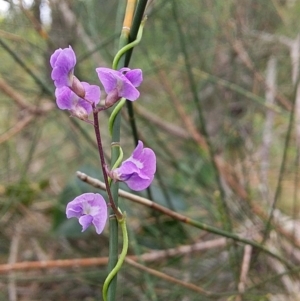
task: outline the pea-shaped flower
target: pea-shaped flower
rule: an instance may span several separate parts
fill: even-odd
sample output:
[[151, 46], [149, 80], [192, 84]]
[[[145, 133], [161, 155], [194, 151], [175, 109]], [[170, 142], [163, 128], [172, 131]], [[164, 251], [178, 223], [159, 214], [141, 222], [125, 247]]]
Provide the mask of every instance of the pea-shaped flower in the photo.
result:
[[53, 69], [51, 75], [52, 80], [54, 81], [54, 85], [58, 88], [65, 86], [72, 87], [74, 68], [76, 64], [76, 57], [74, 52], [71, 46], [68, 47], [70, 48], [66, 48], [62, 49], [60, 48], [55, 51], [52, 55], [50, 59], [50, 64]]
[[111, 171], [109, 174], [112, 178], [114, 180], [122, 181], [126, 183], [131, 190], [139, 191], [149, 187], [153, 180], [156, 169], [156, 158], [155, 154], [152, 149], [148, 148], [143, 148], [143, 144], [140, 140], [137, 146], [130, 157], [121, 164], [121, 166]]
[[55, 93], [57, 106], [63, 110], [69, 110], [73, 116], [75, 116], [83, 120], [87, 120], [88, 116], [92, 111], [92, 104], [99, 104], [101, 92], [99, 87], [95, 85], [90, 85], [85, 82], [81, 83], [85, 90], [85, 99], [82, 98], [75, 94], [71, 89], [66, 86], [61, 87], [56, 89]]
[[123, 97], [131, 101], [135, 100], [139, 97], [140, 93], [136, 88], [140, 85], [143, 79], [142, 74], [142, 69], [134, 69], [132, 70], [128, 68], [122, 68], [118, 71], [112, 69], [106, 68], [97, 68], [96, 71], [101, 82], [107, 94], [107, 102], [111, 104]]
[[66, 213], [68, 219], [74, 217], [78, 218], [79, 223], [82, 227], [82, 232], [86, 230], [92, 223], [96, 230], [97, 234], [100, 234], [104, 229], [107, 219], [107, 205], [104, 199], [100, 194], [90, 193], [85, 193], [75, 198], [75, 199], [67, 204]]
[[52, 55], [50, 59], [50, 64], [53, 69], [50, 77], [53, 79], [56, 90], [55, 92], [57, 105], [60, 109], [64, 110], [66, 109], [70, 111], [72, 115], [84, 120], [86, 120], [92, 109], [92, 105], [98, 104], [100, 100], [100, 88], [97, 86], [89, 84], [85, 82], [80, 82], [76, 76], [74, 76], [74, 70], [76, 63], [76, 56], [71, 46], [67, 48], [61, 49], [62, 48], [57, 49]]

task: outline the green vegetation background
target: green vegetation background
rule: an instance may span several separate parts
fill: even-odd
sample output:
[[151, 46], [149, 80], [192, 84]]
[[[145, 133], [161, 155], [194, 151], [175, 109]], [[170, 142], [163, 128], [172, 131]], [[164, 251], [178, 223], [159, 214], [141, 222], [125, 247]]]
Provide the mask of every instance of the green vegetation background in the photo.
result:
[[[287, 258], [297, 271], [292, 271], [254, 248], [250, 251], [249, 268], [243, 280], [246, 246], [238, 243], [233, 247], [222, 247], [168, 257], [145, 265], [188, 283], [192, 283], [210, 293], [201, 293], [125, 264], [119, 276], [118, 300], [300, 300], [300, 290], [298, 269], [300, 238], [298, 189], [299, 185], [299, 115], [295, 93], [299, 63], [299, 24], [300, 0], [191, 0], [185, 1], [157, 0], [150, 3], [142, 42], [135, 48], [130, 68], [142, 68], [144, 76], [140, 99], [134, 105], [140, 139], [155, 150], [158, 158], [158, 171], [150, 193], [152, 200], [194, 219], [261, 243], [266, 232], [271, 232], [264, 244], [275, 253]], [[12, 3], [7, 14], [0, 17], [0, 263], [96, 257], [108, 256], [108, 229], [99, 237], [92, 230], [82, 233], [76, 221], [65, 219], [65, 204], [80, 193], [97, 190], [75, 179], [77, 169], [97, 178], [102, 178], [91, 125], [76, 120], [55, 107], [54, 89], [50, 76], [49, 58], [55, 49], [72, 45], [78, 57], [75, 73], [82, 80], [98, 85], [95, 67], [111, 65], [121, 28], [124, 7], [120, 1], [88, 0], [51, 1], [52, 23], [40, 24], [43, 2], [37, 0], [27, 7]], [[0, 300], [99, 300], [106, 273], [104, 266], [19, 271], [0, 273]], [[145, 207], [121, 199], [121, 206], [127, 211], [130, 236], [130, 255], [138, 254], [215, 240], [217, 236], [181, 223]], [[124, 110], [121, 133], [125, 154], [129, 155], [134, 146], [126, 111]], [[108, 159], [110, 153], [107, 114], [103, 113], [100, 117]], [[275, 214], [270, 228], [266, 227], [270, 213]]]

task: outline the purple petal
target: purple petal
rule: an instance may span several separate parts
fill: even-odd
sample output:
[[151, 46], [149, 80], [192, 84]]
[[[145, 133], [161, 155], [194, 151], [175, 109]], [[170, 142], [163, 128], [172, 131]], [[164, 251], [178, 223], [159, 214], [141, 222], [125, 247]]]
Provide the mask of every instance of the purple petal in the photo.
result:
[[92, 203], [94, 200], [96, 195], [97, 196], [100, 194], [90, 193], [85, 193], [76, 198], [81, 198], [79, 199], [87, 201], [87, 203]]
[[60, 48], [56, 50], [55, 51], [51, 56], [50, 59], [50, 64], [52, 68], [54, 68], [58, 57], [62, 51], [62, 49]]
[[155, 154], [153, 150], [149, 148], [144, 148], [143, 151], [140, 161], [143, 165], [144, 166], [142, 169], [143, 173], [150, 175], [154, 174], [156, 171], [156, 158]]
[[125, 161], [124, 161], [120, 167], [116, 169], [117, 173], [123, 175], [128, 175], [139, 172], [139, 169], [136, 163], [131, 161], [131, 159], [130, 158]]
[[[118, 71], [107, 68], [97, 68], [96, 71], [98, 74], [99, 79], [103, 85], [106, 93], [108, 94], [112, 91], [116, 89], [118, 90], [118, 96], [123, 97], [131, 101], [135, 100], [139, 97], [140, 93], [135, 87], [141, 84], [142, 78], [142, 71], [139, 69], [131, 70], [128, 68], [123, 68]], [[128, 71], [125, 75], [122, 73]]]
[[138, 87], [142, 82], [143, 81], [142, 70], [140, 69], [135, 69], [128, 71], [125, 75], [125, 77], [131, 82], [134, 87]]
[[147, 179], [142, 179], [138, 174], [134, 174], [125, 182], [128, 186], [131, 189], [135, 191], [140, 191], [145, 189], [149, 187], [153, 180], [154, 176], [155, 175], [153, 175]]
[[67, 218], [76, 217], [78, 218], [79, 222], [82, 227], [82, 231], [85, 231], [92, 223], [95, 228], [97, 233], [100, 234], [103, 230], [105, 226], [107, 219], [107, 205], [104, 199], [100, 194], [90, 193], [85, 193], [75, 198], [73, 201], [68, 203], [66, 210]]
[[131, 69], [127, 67], [124, 67], [120, 69], [119, 70], [118, 72], [122, 74], [126, 74], [125, 73], [130, 71]]
[[107, 215], [107, 207], [106, 203], [104, 199], [101, 194], [95, 193], [89, 193], [85, 194], [89, 197], [89, 203], [93, 209], [94, 208], [98, 210], [94, 210], [92, 214], [91, 212], [91, 215], [96, 216], [94, 215], [102, 214], [102, 210], [103, 212], [104, 210]]
[[95, 105], [99, 103], [100, 102], [101, 92], [99, 87], [95, 85], [90, 85], [89, 83], [83, 82], [82, 83], [82, 84], [85, 90], [85, 98], [90, 101], [92, 101]]
[[66, 210], [66, 214], [68, 219], [74, 217], [80, 218], [79, 217], [81, 216], [82, 212], [82, 208], [80, 204], [75, 204], [71, 202], [69, 203], [68, 204]]
[[99, 234], [104, 230], [106, 224], [107, 218], [107, 207], [105, 207], [105, 210], [101, 211], [101, 217], [99, 213], [99, 215], [93, 217], [93, 221], [92, 222], [96, 230], [96, 233]]
[[52, 68], [58, 67], [62, 67], [69, 70], [72, 70], [76, 64], [76, 56], [71, 46], [68, 47], [70, 48], [59, 49], [54, 52], [50, 59], [50, 63]]
[[99, 79], [103, 86], [107, 94], [116, 88], [118, 81], [119, 74], [117, 71], [107, 68], [97, 68], [96, 71], [98, 75]]
[[64, 86], [71, 86], [72, 79], [72, 75], [69, 72], [69, 71], [64, 68], [60, 67], [56, 67], [52, 70], [51, 77], [52, 79], [56, 88], [60, 88]]
[[138, 159], [142, 153], [143, 151], [143, 142], [139, 140], [137, 145], [132, 154], [132, 157], [136, 159]]
[[140, 94], [138, 90], [134, 87], [128, 79], [124, 77], [122, 86], [121, 87], [119, 92], [119, 96], [122, 97], [123, 97], [131, 101], [135, 101], [139, 96]]
[[71, 110], [73, 106], [74, 102], [76, 102], [79, 98], [75, 93], [70, 90], [70, 88], [69, 88], [65, 86], [58, 88], [55, 90], [56, 102], [58, 107], [63, 110], [68, 109], [66, 110]]
[[156, 171], [156, 156], [153, 150], [149, 148], [143, 148], [143, 142], [139, 140], [137, 146], [133, 152], [132, 157], [135, 160], [141, 163], [143, 167], [142, 169], [143, 173], [147, 175], [151, 175], [155, 173]]
[[81, 110], [82, 107], [86, 113], [89, 114], [92, 112], [92, 105], [87, 101], [83, 99], [78, 97], [71, 89], [65, 86], [61, 88], [57, 88], [55, 92], [57, 106], [61, 109], [64, 110], [76, 111]]
[[92, 224], [93, 218], [91, 215], [84, 215], [79, 218], [79, 222], [82, 227], [82, 232], [84, 231]]
[[88, 113], [86, 114], [90, 114], [92, 111], [92, 105], [90, 103], [83, 99], [79, 98], [76, 106], [77, 108], [80, 107], [78, 108], [82, 108]]
[[120, 167], [115, 169], [112, 174], [116, 174], [115, 180], [123, 181], [133, 190], [139, 191], [146, 188], [150, 185], [153, 180], [156, 169], [156, 158], [155, 154], [152, 149], [148, 148], [143, 148], [143, 144], [142, 141], [139, 141], [137, 146], [130, 157], [122, 163]]
[[63, 86], [70, 86], [72, 82], [73, 72], [74, 68], [76, 64], [76, 57], [74, 52], [71, 46], [68, 47], [70, 48], [59, 49], [54, 52], [50, 59], [50, 63], [53, 69], [51, 75], [51, 77], [54, 81], [54, 83], [57, 88], [61, 88]]

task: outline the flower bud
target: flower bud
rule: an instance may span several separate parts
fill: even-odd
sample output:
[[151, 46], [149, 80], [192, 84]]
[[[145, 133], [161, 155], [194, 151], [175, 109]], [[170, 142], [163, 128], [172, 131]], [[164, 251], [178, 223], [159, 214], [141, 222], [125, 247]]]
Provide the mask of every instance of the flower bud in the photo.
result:
[[71, 88], [73, 92], [81, 98], [85, 98], [85, 93], [86, 93], [84, 88], [82, 84], [76, 76], [73, 76], [73, 78]]
[[105, 107], [109, 108], [110, 107], [114, 105], [114, 104], [122, 97], [118, 96], [118, 91], [119, 90], [115, 89], [108, 93], [108, 94], [105, 100]]
[[82, 120], [88, 120], [88, 114], [86, 110], [81, 106], [76, 106], [75, 108], [71, 110], [71, 112], [73, 116], [78, 118]]

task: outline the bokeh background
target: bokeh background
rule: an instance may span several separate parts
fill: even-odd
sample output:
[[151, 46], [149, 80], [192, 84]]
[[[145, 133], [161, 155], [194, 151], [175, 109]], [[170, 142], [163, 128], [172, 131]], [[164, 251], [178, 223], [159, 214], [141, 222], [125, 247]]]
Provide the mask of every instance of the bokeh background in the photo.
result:
[[[152, 254], [152, 260], [138, 260], [140, 267], [126, 262], [119, 274], [117, 300], [181, 300], [249, 300], [300, 301], [299, 147], [300, 131], [299, 56], [300, 52], [300, 0], [152, 0], [147, 9], [148, 18], [142, 41], [134, 50], [130, 68], [142, 68], [144, 76], [140, 99], [133, 104], [139, 137], [156, 152], [158, 162], [155, 180], [149, 191], [139, 194], [193, 219], [259, 243], [288, 261], [288, 265], [273, 258], [259, 249], [182, 223], [154, 210], [121, 198], [120, 205], [127, 213], [130, 238], [129, 255]], [[79, 79], [99, 85], [95, 68], [101, 66], [109, 67], [116, 52], [123, 19], [126, 1], [109, 0], [37, 0], [27, 1], [1, 0], [0, 28], [0, 300], [18, 301], [49, 300], [101, 300], [101, 288], [107, 272], [105, 264], [83, 265], [82, 261], [64, 267], [54, 260], [100, 258], [108, 255], [108, 226], [100, 237], [91, 229], [82, 234], [76, 220], [66, 220], [64, 205], [80, 193], [98, 190], [75, 178], [77, 169], [102, 180], [92, 127], [57, 109], [50, 74], [49, 58], [55, 49], [72, 45], [77, 55], [76, 75]], [[123, 111], [121, 141], [125, 154], [129, 156], [135, 145], [125, 107]], [[108, 111], [99, 115], [107, 159], [110, 159], [110, 138], [107, 129]], [[29, 261], [27, 269], [13, 270], [3, 265]], [[32, 263], [53, 260], [46, 268], [34, 268]]]

